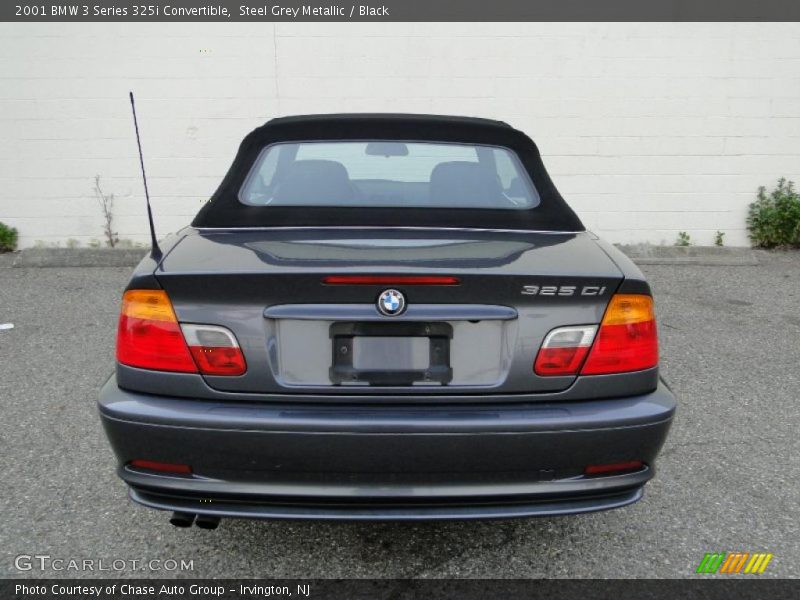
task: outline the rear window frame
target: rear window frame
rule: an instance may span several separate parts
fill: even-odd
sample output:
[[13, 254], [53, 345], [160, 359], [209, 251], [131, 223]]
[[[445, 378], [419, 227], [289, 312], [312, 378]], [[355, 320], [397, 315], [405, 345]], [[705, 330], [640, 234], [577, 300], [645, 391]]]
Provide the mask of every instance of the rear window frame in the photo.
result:
[[[363, 208], [365, 210], [379, 209], [462, 210], [518, 212], [525, 211], [534, 211], [544, 204], [542, 195], [517, 151], [506, 145], [469, 142], [423, 139], [373, 138], [343, 138], [339, 139], [311, 139], [274, 141], [262, 147], [251, 164], [247, 174], [236, 192], [236, 200], [244, 207], [264, 209], [276, 208], [343, 209]], [[245, 190], [258, 172], [263, 156], [271, 149], [276, 146], [312, 144], [321, 144], [350, 143], [354, 144], [371, 142], [393, 142], [397, 143], [460, 146], [503, 150], [507, 152], [520, 175], [524, 178], [533, 194], [532, 205], [517, 207], [489, 207], [441, 206], [431, 207], [419, 205], [399, 206], [355, 205], [285, 204], [255, 204], [247, 202], [242, 197]]]

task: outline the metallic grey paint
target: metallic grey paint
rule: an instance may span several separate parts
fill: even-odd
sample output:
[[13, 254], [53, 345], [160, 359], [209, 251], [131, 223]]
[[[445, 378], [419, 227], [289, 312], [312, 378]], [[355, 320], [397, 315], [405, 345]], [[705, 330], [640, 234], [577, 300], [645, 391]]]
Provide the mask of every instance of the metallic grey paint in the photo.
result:
[[[158, 264], [146, 257], [135, 271], [128, 288], [164, 288], [181, 322], [227, 326], [239, 340], [249, 368], [240, 378], [151, 371], [120, 365], [101, 393], [100, 414], [134, 500], [151, 507], [219, 516], [354, 519], [482, 518], [572, 513], [618, 507], [637, 501], [670, 426], [676, 403], [669, 390], [658, 382], [658, 369], [592, 377], [538, 377], [531, 366], [545, 335], [558, 326], [599, 324], [613, 292], [650, 293], [646, 281], [631, 261], [589, 232], [547, 233], [514, 231], [354, 228], [295, 228], [206, 231], [187, 228], [163, 243], [165, 258]], [[387, 386], [333, 384], [328, 378], [333, 323], [356, 322], [378, 325], [382, 323], [446, 323], [451, 330], [452, 379], [446, 384]], [[459, 286], [324, 285], [323, 277], [331, 275], [442, 275], [459, 277]], [[192, 465], [193, 477], [157, 475], [124, 466], [136, 457]], [[641, 460], [648, 466], [633, 473], [599, 477], [583, 476], [586, 465]], [[409, 304], [401, 315], [381, 316], [374, 302], [390, 286], [402, 292]], [[603, 289], [597, 296], [522, 293], [525, 289], [560, 290]]]
[[[193, 465], [194, 477], [155, 475], [122, 466], [119, 474], [134, 490], [133, 499], [152, 506], [183, 511], [190, 502], [193, 512], [230, 516], [306, 518], [467, 518], [553, 514], [605, 508], [637, 500], [640, 489], [653, 474], [652, 464], [665, 438], [675, 410], [675, 401], [663, 385], [650, 393], [634, 397], [565, 403], [536, 403], [438, 407], [430, 397], [428, 406], [382, 406], [362, 407], [299, 405], [291, 398], [276, 399], [276, 404], [248, 404], [202, 400], [190, 401], [121, 391], [112, 377], [101, 392], [100, 408], [103, 424], [122, 465], [157, 448], [161, 460]], [[606, 477], [582, 477], [585, 465], [643, 459], [651, 467], [632, 473]]]
[[[280, 345], [276, 337], [279, 320], [309, 309], [308, 304], [329, 304], [337, 319], [360, 320], [364, 315], [397, 320], [424, 310], [449, 323], [450, 304], [455, 320], [463, 319], [466, 304], [484, 313], [482, 306], [491, 304], [493, 313], [516, 313], [503, 338], [509, 357], [502, 360], [497, 376], [466, 376], [429, 392], [444, 395], [462, 392], [522, 393], [564, 390], [575, 377], [540, 377], [532, 372], [532, 362], [546, 334], [557, 326], [599, 323], [610, 296], [623, 280], [623, 272], [595, 242], [591, 233], [542, 235], [531, 233], [443, 231], [347, 230], [323, 228], [303, 231], [251, 231], [208, 234], [187, 228], [154, 273], [160, 286], [167, 290], [181, 322], [214, 324], [229, 327], [239, 341], [250, 368], [242, 377], [205, 377], [210, 387], [225, 392], [263, 393], [298, 392], [314, 393], [323, 384], [318, 376], [309, 376], [307, 384], [282, 375]], [[454, 275], [461, 280], [460, 286], [396, 286], [405, 296], [409, 307], [403, 316], [382, 317], [373, 304], [386, 286], [323, 286], [322, 277], [333, 274], [379, 274]], [[595, 296], [527, 296], [521, 293], [524, 285], [603, 286], [605, 293]], [[479, 335], [464, 338], [475, 351], [470, 363], [499, 347], [496, 336], [481, 339]], [[307, 348], [324, 343], [322, 334], [297, 342]], [[350, 317], [332, 306], [347, 305], [354, 311]], [[341, 386], [329, 385], [330, 394], [342, 394]], [[404, 388], [401, 392], [412, 394], [417, 388]], [[374, 393], [369, 388], [354, 393]]]

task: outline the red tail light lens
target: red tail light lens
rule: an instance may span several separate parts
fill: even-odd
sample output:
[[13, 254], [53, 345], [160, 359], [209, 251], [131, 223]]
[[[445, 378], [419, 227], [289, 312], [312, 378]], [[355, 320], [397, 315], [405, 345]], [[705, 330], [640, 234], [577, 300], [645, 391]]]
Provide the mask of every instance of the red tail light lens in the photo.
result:
[[565, 327], [556, 329], [548, 333], [534, 363], [534, 372], [539, 376], [577, 375], [588, 353], [598, 326], [593, 326]]
[[118, 329], [116, 355], [118, 362], [125, 365], [146, 369], [179, 372], [197, 372], [197, 367], [190, 354], [168, 296], [163, 290], [130, 290], [124, 294]]
[[652, 297], [645, 295], [619, 294], [612, 297], [589, 355], [581, 371], [581, 375], [595, 375], [635, 371], [655, 367], [658, 363], [658, 346], [656, 325]]
[[246, 370], [246, 364], [244, 356], [236, 339], [230, 331], [222, 327], [206, 325], [184, 324], [181, 328], [192, 355], [201, 372], [206, 375], [235, 376], [244, 374]]

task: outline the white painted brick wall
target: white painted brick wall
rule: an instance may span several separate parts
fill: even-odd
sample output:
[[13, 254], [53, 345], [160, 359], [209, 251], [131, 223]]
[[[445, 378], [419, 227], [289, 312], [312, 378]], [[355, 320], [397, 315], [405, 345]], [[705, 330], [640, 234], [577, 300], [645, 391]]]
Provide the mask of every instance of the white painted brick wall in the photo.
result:
[[715, 230], [724, 231], [729, 245], [747, 245], [744, 217], [759, 185], [772, 185], [781, 175], [800, 181], [800, 26], [794, 24], [182, 24], [0, 24], [0, 220], [19, 228], [22, 246], [102, 240], [102, 215], [93, 191], [93, 177], [99, 173], [104, 190], [116, 196], [116, 226], [122, 239], [147, 241], [142, 191], [127, 98], [129, 88], [136, 92], [157, 226], [162, 234], [187, 224], [224, 174], [244, 134], [273, 116], [309, 112], [392, 111], [474, 115], [502, 119], [529, 133], [539, 145], [554, 181], [588, 226], [613, 242], [673, 243], [679, 230], [688, 231], [697, 244], [711, 244]]

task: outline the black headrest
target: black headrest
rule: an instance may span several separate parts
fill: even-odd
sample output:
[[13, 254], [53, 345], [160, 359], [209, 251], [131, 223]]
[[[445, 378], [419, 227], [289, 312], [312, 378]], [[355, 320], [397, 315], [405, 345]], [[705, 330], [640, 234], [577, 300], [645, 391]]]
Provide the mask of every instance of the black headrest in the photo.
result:
[[489, 207], [500, 198], [502, 190], [496, 174], [488, 168], [476, 162], [460, 161], [439, 163], [432, 171], [430, 181], [430, 195], [432, 203], [436, 205], [467, 206], [484, 206]]
[[343, 164], [336, 161], [326, 160], [300, 160], [291, 163], [278, 183], [275, 194], [275, 201], [291, 203], [320, 205], [335, 204], [353, 199], [353, 188], [347, 171]]

